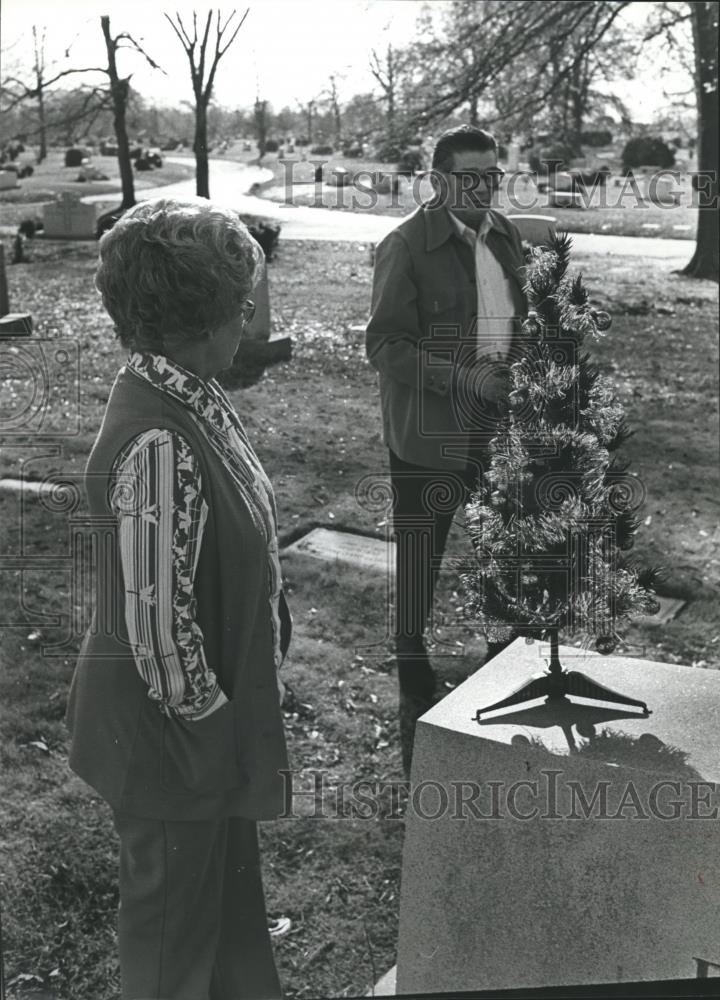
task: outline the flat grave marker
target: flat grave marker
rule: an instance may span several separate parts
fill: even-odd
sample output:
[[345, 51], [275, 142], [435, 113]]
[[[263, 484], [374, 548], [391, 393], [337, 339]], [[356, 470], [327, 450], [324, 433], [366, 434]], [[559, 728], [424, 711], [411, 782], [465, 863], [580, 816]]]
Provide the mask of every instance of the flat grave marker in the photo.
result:
[[394, 568], [394, 542], [388, 542], [382, 539], [322, 528], [317, 527], [282, 550], [282, 553], [296, 552], [317, 559], [329, 562], [339, 562], [384, 573]]

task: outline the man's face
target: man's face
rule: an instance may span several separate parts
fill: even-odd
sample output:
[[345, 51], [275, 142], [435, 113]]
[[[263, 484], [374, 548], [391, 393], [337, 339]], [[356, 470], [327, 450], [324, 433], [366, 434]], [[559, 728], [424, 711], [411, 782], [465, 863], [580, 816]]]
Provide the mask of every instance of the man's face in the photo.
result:
[[444, 184], [436, 179], [436, 192], [442, 187], [441, 195], [445, 207], [471, 228], [477, 228], [487, 210], [491, 205], [497, 189], [497, 175], [494, 179], [493, 172], [498, 170], [496, 153], [492, 151], [479, 152], [475, 151], [463, 151], [453, 153], [453, 161], [451, 169], [442, 172]]

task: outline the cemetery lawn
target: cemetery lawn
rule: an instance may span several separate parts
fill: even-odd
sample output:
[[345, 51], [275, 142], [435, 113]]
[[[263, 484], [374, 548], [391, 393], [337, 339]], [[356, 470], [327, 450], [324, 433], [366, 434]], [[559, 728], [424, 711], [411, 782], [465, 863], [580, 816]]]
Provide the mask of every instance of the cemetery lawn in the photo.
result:
[[[0, 680], [0, 788], [5, 818], [0, 836], [5, 960], [10, 1000], [43, 983], [61, 1000], [111, 1000], [118, 992], [115, 952], [116, 843], [107, 807], [67, 770], [64, 710], [78, 640], [43, 657], [41, 645], [61, 642], [72, 598], [67, 572], [47, 562], [68, 552], [68, 508], [30, 500], [22, 513], [16, 495], [0, 492], [2, 555], [21, 555], [33, 569], [0, 573], [0, 607], [16, 627], [3, 629]], [[635, 623], [623, 630], [631, 654], [708, 669], [720, 669], [720, 535], [717, 501], [717, 285], [671, 275], [657, 262], [577, 254], [572, 268], [582, 270], [592, 298], [614, 315], [611, 331], [590, 349], [614, 380], [635, 434], [623, 451], [648, 492], [636, 548], [639, 559], [669, 566], [665, 592], [691, 601], [669, 626]], [[363, 328], [367, 316], [371, 276], [367, 244], [281, 241], [278, 258], [268, 269], [276, 331], [294, 337], [294, 361], [270, 369], [257, 385], [231, 394], [276, 489], [283, 543], [318, 524], [385, 536], [387, 512], [358, 504], [354, 489], [363, 476], [387, 477], [376, 377], [365, 361]], [[298, 798], [298, 819], [261, 824], [268, 909], [291, 917], [294, 929], [275, 948], [288, 998], [361, 995], [395, 962], [403, 828], [390, 802], [375, 818], [312, 818], [313, 795]], [[331, 784], [366, 779], [392, 782], [402, 780], [396, 717], [396, 684], [385, 636], [386, 581], [351, 567], [331, 566], [295, 554], [282, 560], [296, 628], [283, 675], [295, 694], [286, 714], [291, 760], [296, 771], [325, 770]], [[54, 472], [71, 479], [80, 475], [121, 356], [92, 284], [96, 245], [77, 242], [33, 245], [34, 263], [7, 268], [12, 305], [32, 312], [37, 338], [74, 341], [81, 351], [79, 433], [63, 441], [62, 453], [20, 444], [0, 452], [0, 476], [17, 473], [24, 459], [28, 477]], [[442, 684], [453, 686], [481, 664], [485, 643], [453, 613], [463, 600], [454, 576], [444, 573], [438, 593], [438, 628], [457, 655], [435, 658]], [[72, 397], [67, 394], [51, 427], [71, 427]], [[451, 533], [449, 556], [468, 553], [460, 524]], [[310, 779], [297, 779], [302, 791], [311, 791]]]
[[[107, 194], [108, 205], [120, 204], [121, 196], [119, 169], [116, 157], [96, 154], [92, 157], [91, 165], [98, 168], [109, 178], [105, 181], [77, 182], [80, 167], [64, 167], [64, 149], [51, 149], [46, 160], [39, 164], [33, 164], [34, 172], [32, 176], [20, 179], [18, 188], [0, 191], [0, 227], [15, 230], [20, 222], [28, 218], [42, 217], [41, 205], [66, 192], [74, 194], [79, 198], [91, 195]], [[189, 157], [186, 163], [169, 162], [164, 155], [162, 167], [140, 172], [134, 171], [134, 182], [139, 201], [143, 189], [176, 182], [195, 175], [194, 158]]]
[[[548, 207], [547, 195], [537, 194], [534, 187], [520, 179], [506, 179], [499, 195], [498, 207], [507, 214], [541, 214], [556, 217], [559, 228], [572, 232], [626, 236], [695, 239], [697, 224], [697, 208], [690, 205], [689, 180], [685, 176], [682, 186], [683, 194], [680, 205], [660, 205], [638, 201], [634, 195], [631, 181], [623, 180], [617, 189], [612, 181], [606, 189], [598, 188], [588, 199], [588, 208]], [[352, 174], [363, 173], [359, 179], [360, 189], [350, 185], [338, 187], [325, 184], [317, 187], [312, 183], [313, 167], [306, 163], [288, 161], [284, 163], [267, 154], [262, 164], [273, 171], [277, 182], [259, 192], [266, 199], [278, 202], [290, 201], [297, 205], [402, 217], [411, 213], [420, 201], [431, 197], [430, 183], [401, 179], [399, 193], [373, 194], [368, 191], [368, 173], [395, 171], [394, 165], [331, 156], [326, 169], [343, 168]], [[509, 197], [511, 183], [514, 201]], [[303, 183], [290, 183], [291, 178]], [[319, 162], [324, 158], [311, 157]]]

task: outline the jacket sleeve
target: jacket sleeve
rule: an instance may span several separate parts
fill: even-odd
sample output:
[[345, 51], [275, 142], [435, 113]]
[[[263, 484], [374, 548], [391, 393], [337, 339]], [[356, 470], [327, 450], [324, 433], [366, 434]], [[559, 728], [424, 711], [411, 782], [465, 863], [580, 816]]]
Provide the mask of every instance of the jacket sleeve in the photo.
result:
[[115, 463], [111, 505], [117, 517], [120, 558], [125, 586], [125, 620], [138, 672], [148, 686], [148, 695], [164, 714], [193, 722], [207, 717], [228, 701], [205, 657], [202, 631], [196, 619], [196, 602], [193, 586], [208, 508], [203, 496], [201, 475], [191, 448], [181, 434], [155, 428], [136, 437], [124, 448]]
[[446, 396], [450, 390], [453, 370], [452, 362], [440, 358], [422, 345], [423, 336], [418, 309], [418, 291], [409, 250], [403, 237], [393, 231], [376, 248], [372, 295], [371, 315], [366, 332], [366, 348], [369, 361], [377, 371], [395, 380], [412, 386], [419, 391], [423, 389]]

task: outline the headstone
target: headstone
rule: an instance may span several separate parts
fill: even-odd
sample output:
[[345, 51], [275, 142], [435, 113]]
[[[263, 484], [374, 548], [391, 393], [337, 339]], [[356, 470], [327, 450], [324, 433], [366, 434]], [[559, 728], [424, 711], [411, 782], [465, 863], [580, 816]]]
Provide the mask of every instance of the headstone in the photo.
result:
[[401, 882], [397, 994], [492, 990], [690, 978], [695, 975], [695, 957], [717, 961], [720, 920], [720, 799], [720, 672], [560, 647], [563, 668], [581, 671], [602, 684], [648, 703], [649, 717], [583, 704], [581, 699], [532, 704], [476, 723], [475, 711], [503, 697], [537, 673], [547, 648], [518, 639], [419, 719], [416, 730]]
[[551, 216], [535, 215], [511, 215], [507, 217], [519, 230], [521, 239], [535, 246], [547, 244], [549, 237], [554, 236], [556, 232], [557, 219]]
[[641, 621], [645, 624], [665, 624], [674, 619], [685, 606], [687, 602], [682, 599], [662, 596], [658, 595], [656, 599], [659, 605], [658, 611], [651, 615], [647, 615], [637, 616], [637, 620]]
[[7, 336], [30, 335], [32, 331], [32, 316], [28, 313], [11, 313], [10, 309], [5, 262], [5, 255], [4, 246], [0, 245], [0, 338]]
[[28, 313], [8, 313], [0, 318], [0, 338], [7, 336], [31, 335], [33, 327], [32, 322], [32, 316]]
[[394, 568], [394, 543], [376, 538], [322, 528], [316, 528], [284, 549], [284, 553], [296, 552], [314, 558], [334, 563], [339, 562], [384, 573]]
[[339, 187], [344, 186], [350, 181], [350, 174], [348, 170], [341, 167], [339, 167], [332, 170], [329, 177], [327, 179], [327, 183]]
[[548, 193], [548, 202], [551, 207], [573, 207], [580, 208], [584, 207], [583, 198], [581, 192], [576, 191], [554, 190], [551, 189]]
[[78, 175], [78, 181], [91, 182], [91, 181], [108, 180], [110, 177], [97, 167], [90, 164], [81, 166]]
[[58, 200], [43, 206], [44, 237], [72, 239], [94, 239], [97, 221], [97, 205], [83, 203], [74, 195], [66, 192], [62, 194]]
[[6, 170], [0, 170], [0, 191], [12, 189], [19, 187], [16, 173], [14, 171]]
[[662, 176], [655, 178], [642, 178], [646, 183], [646, 195], [650, 201], [657, 204], [664, 205], [674, 205], [679, 203], [681, 193], [674, 178], [666, 176]]
[[253, 340], [268, 341], [271, 335], [271, 319], [267, 267], [265, 263], [262, 276], [254, 287], [252, 294], [252, 300], [255, 304], [255, 313], [252, 320], [244, 327], [242, 340]]
[[569, 172], [563, 171], [556, 171], [554, 174], [550, 175], [549, 184], [550, 188], [555, 191], [571, 191], [573, 187], [573, 177]]

